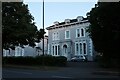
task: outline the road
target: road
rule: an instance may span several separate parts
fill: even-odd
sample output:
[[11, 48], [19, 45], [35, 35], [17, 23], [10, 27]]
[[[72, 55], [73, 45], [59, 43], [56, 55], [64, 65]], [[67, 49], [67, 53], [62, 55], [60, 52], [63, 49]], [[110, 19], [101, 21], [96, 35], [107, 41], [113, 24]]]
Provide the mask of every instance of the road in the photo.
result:
[[69, 62], [67, 67], [58, 67], [58, 69], [52, 70], [41, 70], [27, 69], [11, 68], [3, 68], [3, 80], [6, 80], [8, 78], [10, 79], [11, 77], [12, 80], [16, 78], [20, 78], [18, 79], [22, 78], [37, 79], [43, 78], [50, 79], [54, 80], [53, 79], [57, 80], [55, 79], [63, 79], [61, 80], [66, 79], [64, 80], [69, 79], [78, 79], [82, 80], [81, 79], [85, 80], [85, 78], [89, 79], [91, 78], [93, 80], [94, 80], [93, 78], [103, 78], [112, 79], [114, 80], [119, 78], [119, 74], [116, 72], [107, 71], [107, 70], [100, 68], [95, 64], [97, 63], [91, 62], [86, 62], [88, 63], [84, 62], [79, 63], [73, 62], [75, 63], [71, 62]]

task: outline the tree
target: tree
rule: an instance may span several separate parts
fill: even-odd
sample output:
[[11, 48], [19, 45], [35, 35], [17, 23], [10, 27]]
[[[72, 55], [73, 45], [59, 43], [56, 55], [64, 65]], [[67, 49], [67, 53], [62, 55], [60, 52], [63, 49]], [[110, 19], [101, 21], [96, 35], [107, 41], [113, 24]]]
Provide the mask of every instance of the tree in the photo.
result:
[[[35, 25], [34, 18], [30, 13], [28, 9], [28, 5], [27, 5], [22, 2], [3, 2], [2, 5], [2, 36], [3, 34], [2, 40], [3, 44], [3, 48], [7, 48], [12, 47], [16, 45], [28, 45], [28, 44], [33, 47], [35, 46], [35, 42], [37, 38], [38, 39], [37, 35], [44, 35], [39, 33], [42, 33], [39, 31], [38, 30], [36, 26]], [[39, 36], [39, 40], [41, 37], [42, 36]]]
[[112, 64], [116, 63], [117, 64], [120, 57], [119, 53], [120, 53], [119, 47], [120, 41], [120, 10], [119, 12], [120, 8], [120, 2], [106, 2], [108, 3], [102, 2], [98, 2], [92, 10], [88, 13], [87, 12], [87, 16], [91, 24], [88, 30], [93, 41], [94, 46], [96, 51], [102, 53], [103, 53], [102, 60], [106, 61], [107, 62]]
[[41, 29], [38, 31], [37, 30], [36, 38], [36, 42], [39, 42], [40, 40], [41, 38], [42, 40], [45, 33], [46, 33], [45, 30]]

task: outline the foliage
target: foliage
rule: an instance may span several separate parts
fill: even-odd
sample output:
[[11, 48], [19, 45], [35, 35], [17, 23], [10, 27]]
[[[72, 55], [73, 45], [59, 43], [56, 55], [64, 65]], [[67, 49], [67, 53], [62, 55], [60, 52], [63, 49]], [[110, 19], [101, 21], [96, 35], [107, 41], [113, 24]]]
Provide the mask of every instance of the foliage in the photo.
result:
[[40, 55], [42, 56], [32, 57], [3, 57], [3, 61], [2, 59], [3, 63], [3, 66], [5, 64], [9, 64], [22, 65], [39, 65], [52, 66], [66, 66], [67, 59], [65, 59], [67, 58], [62, 56], [56, 57], [48, 55], [43, 55], [45, 56]]
[[120, 10], [119, 12], [120, 8], [120, 2], [108, 2], [106, 3], [102, 2], [98, 2], [92, 10], [88, 13], [87, 12], [87, 16], [91, 24], [88, 30], [93, 41], [94, 47], [96, 51], [101, 53], [103, 54], [102, 59], [105, 62], [111, 63], [112, 61], [116, 59], [115, 63], [116, 62], [118, 62], [118, 60], [120, 57], [119, 53], [120, 53], [119, 47], [120, 41]]
[[[27, 5], [22, 2], [3, 2], [2, 5], [2, 31], [3, 39], [2, 37], [3, 41], [3, 48], [8, 48], [12, 46], [19, 45], [28, 45], [28, 44], [33, 47], [35, 46], [35, 42], [36, 40], [38, 41], [42, 38], [41, 36], [44, 34], [41, 34], [41, 30], [38, 31], [37, 27], [35, 26], [34, 17], [33, 17], [28, 9], [28, 5]], [[38, 38], [37, 36], [39, 36], [39, 39]], [[40, 36], [39, 35], [40, 33]]]

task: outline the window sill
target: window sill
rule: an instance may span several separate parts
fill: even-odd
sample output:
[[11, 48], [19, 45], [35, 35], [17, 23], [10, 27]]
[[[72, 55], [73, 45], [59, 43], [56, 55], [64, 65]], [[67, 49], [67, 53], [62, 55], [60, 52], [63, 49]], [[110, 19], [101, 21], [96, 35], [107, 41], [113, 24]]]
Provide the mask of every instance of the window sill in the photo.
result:
[[51, 55], [54, 56], [60, 56], [58, 55]]
[[69, 38], [64, 38], [67, 39], [71, 39]]

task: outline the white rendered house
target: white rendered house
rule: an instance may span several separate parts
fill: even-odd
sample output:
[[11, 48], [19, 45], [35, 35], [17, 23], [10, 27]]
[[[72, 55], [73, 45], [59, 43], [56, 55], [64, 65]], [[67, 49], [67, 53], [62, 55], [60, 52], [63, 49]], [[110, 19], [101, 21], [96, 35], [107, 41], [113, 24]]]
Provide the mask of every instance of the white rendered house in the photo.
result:
[[86, 30], [89, 26], [90, 24], [88, 20], [86, 19], [88, 18], [84, 18], [81, 16], [79, 16], [75, 19], [65, 19], [65, 21], [63, 22], [57, 22], [59, 21], [54, 22], [54, 24], [46, 28], [48, 31], [48, 54], [55, 56], [63, 56], [67, 57], [68, 61], [69, 60], [73, 57], [77, 55], [78, 56], [83, 55], [89, 60], [87, 61], [92, 61], [93, 59], [93, 44], [91, 39], [86, 31]]

